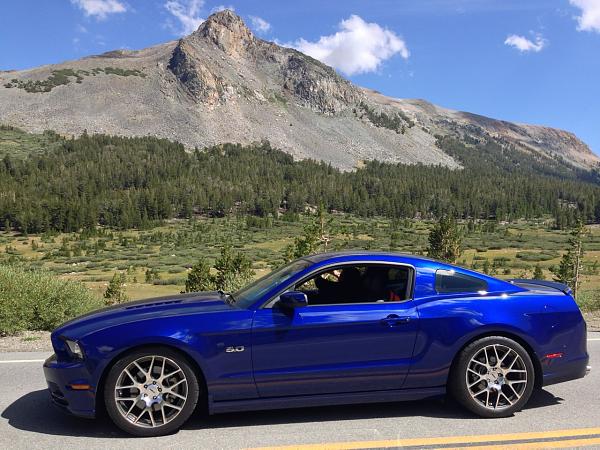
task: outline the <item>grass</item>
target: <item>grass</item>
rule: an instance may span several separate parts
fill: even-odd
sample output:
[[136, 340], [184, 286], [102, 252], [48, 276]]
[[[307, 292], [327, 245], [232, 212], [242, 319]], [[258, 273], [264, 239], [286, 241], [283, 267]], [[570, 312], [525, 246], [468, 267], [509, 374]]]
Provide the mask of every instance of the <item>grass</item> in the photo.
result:
[[600, 292], [596, 290], [597, 291], [584, 291], [579, 294], [577, 301], [582, 311], [586, 311], [587, 312], [600, 310]]

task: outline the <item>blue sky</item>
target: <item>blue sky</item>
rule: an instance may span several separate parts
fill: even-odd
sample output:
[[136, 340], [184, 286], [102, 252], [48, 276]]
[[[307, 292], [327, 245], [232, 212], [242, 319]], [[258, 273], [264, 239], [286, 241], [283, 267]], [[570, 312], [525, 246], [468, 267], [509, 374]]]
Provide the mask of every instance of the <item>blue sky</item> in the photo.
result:
[[0, 16], [0, 70], [21, 69], [73, 59], [118, 48], [138, 49], [173, 39], [194, 28], [213, 11], [225, 7], [234, 8], [260, 37], [295, 46], [332, 65], [356, 83], [395, 97], [425, 99], [442, 106], [513, 121], [546, 125], [573, 131], [596, 152], [600, 154], [600, 0], [304, 0], [300, 1], [266, 0], [21, 0], [17, 2], [4, 2]]

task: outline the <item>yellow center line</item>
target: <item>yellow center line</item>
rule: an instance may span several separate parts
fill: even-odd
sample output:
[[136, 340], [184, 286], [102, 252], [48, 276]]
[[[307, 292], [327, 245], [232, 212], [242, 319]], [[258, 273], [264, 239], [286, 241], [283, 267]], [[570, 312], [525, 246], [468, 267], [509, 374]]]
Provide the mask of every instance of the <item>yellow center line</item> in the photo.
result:
[[577, 448], [593, 446], [600, 444], [600, 438], [591, 438], [587, 439], [572, 439], [553, 441], [542, 441], [526, 443], [519, 443], [511, 444], [509, 443], [485, 446], [473, 446], [450, 448], [444, 446], [444, 450], [513, 450], [542, 449], [561, 448]]
[[[600, 438], [593, 435], [600, 435], [600, 427], [596, 428], [589, 428], [558, 430], [539, 432], [528, 432], [505, 434], [436, 437], [430, 438], [412, 438], [388, 440], [366, 441], [355, 441], [331, 443], [309, 444], [290, 445], [258, 448], [253, 450], [340, 450], [363, 449], [417, 446], [431, 446], [440, 445], [486, 443], [503, 442], [498, 446], [467, 447], [471, 450], [478, 448], [500, 448], [507, 446], [506, 441], [514, 441], [538, 439], [573, 438], [584, 436], [591, 436], [587, 439], [577, 439], [581, 441], [590, 441], [590, 445], [600, 442]], [[564, 440], [559, 442], [515, 444], [521, 448], [562, 448], [555, 445], [568, 442]], [[527, 447], [522, 447], [518, 445], [534, 445]]]

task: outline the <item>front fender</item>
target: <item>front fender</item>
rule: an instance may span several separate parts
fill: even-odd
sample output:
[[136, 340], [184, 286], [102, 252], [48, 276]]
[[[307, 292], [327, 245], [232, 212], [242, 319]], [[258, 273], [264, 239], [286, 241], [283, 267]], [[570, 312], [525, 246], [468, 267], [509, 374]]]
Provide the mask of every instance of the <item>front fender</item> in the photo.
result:
[[[103, 328], [91, 333], [80, 339], [86, 355], [86, 362], [90, 375], [90, 384], [98, 386], [113, 362], [126, 352], [142, 346], [157, 345], [166, 345], [187, 355], [199, 368], [206, 382], [209, 395], [216, 400], [222, 400], [234, 398], [255, 398], [257, 394], [252, 374], [251, 345], [251, 332], [252, 312], [245, 310], [238, 310], [217, 316], [206, 314], [172, 317], [156, 317]], [[225, 351], [230, 346], [245, 347], [248, 351], [232, 354]]]

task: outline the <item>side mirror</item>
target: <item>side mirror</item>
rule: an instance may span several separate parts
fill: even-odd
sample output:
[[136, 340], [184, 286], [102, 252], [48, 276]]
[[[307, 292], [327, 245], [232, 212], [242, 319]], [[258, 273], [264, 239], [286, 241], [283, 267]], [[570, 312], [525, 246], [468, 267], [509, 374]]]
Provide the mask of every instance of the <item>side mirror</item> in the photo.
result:
[[284, 309], [292, 309], [300, 307], [308, 306], [308, 300], [306, 294], [302, 292], [298, 291], [289, 291], [281, 294], [277, 303], [278, 306]]

